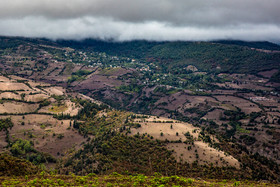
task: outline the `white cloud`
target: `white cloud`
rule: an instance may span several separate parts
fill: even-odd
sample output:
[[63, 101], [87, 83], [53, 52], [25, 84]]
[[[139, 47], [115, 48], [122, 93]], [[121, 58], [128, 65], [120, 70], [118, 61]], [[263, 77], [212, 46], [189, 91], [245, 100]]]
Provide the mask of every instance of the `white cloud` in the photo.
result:
[[5, 35], [37, 37], [41, 37], [73, 39], [79, 39], [91, 37], [104, 39], [111, 38], [118, 40], [145, 39], [154, 40], [203, 40], [226, 39], [263, 40], [269, 40], [271, 41], [280, 40], [280, 0], [234, 0], [236, 1], [228, 0], [187, 0], [143, 0], [139, 1], [123, 0], [13, 0], [0, 0], [0, 35]]

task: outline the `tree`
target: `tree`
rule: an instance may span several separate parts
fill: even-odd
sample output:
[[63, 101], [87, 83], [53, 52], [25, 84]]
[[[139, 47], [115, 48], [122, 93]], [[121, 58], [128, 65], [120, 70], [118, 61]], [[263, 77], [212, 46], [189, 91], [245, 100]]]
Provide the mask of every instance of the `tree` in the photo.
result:
[[10, 146], [9, 129], [11, 129], [13, 126], [13, 122], [12, 124], [11, 118], [7, 118], [5, 119], [0, 119], [0, 131], [3, 131], [1, 130], [5, 131], [6, 135], [5, 140], [6, 138], [6, 142], [8, 143], [8, 146]]

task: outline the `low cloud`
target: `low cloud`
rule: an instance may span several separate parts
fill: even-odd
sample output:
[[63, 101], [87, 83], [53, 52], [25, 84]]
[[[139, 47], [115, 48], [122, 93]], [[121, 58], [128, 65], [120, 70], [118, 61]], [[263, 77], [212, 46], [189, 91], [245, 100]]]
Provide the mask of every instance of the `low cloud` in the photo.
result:
[[244, 1], [238, 0], [233, 1], [225, 0], [191, 0], [187, 1], [183, 0], [144, 0], [140, 1], [118, 0], [39, 0], [2, 0], [0, 3], [0, 34], [12, 36], [43, 37], [54, 39], [62, 38], [67, 39], [80, 39], [87, 38], [114, 39], [120, 41], [137, 39], [158, 40], [204, 40], [227, 39], [258, 40], [263, 40], [276, 41], [280, 40], [280, 15], [279, 10], [280, 4], [280, 0], [248, 0]]

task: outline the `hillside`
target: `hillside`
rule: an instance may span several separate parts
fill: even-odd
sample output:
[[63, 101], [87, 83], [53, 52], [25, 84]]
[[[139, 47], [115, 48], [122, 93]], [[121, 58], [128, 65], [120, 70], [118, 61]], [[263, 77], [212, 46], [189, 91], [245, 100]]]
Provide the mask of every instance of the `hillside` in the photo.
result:
[[[1, 76], [1, 104], [3, 107], [0, 112], [1, 116], [1, 144], [0, 151], [10, 152], [14, 156], [26, 159], [42, 168], [45, 165], [50, 168], [60, 159], [65, 160], [64, 165], [56, 165], [60, 172], [73, 172], [81, 174], [90, 172], [94, 170], [97, 173], [104, 172], [108, 170], [123, 172], [128, 170], [132, 172], [141, 165], [144, 160], [149, 157], [151, 164], [158, 165], [158, 161], [163, 162], [165, 157], [171, 160], [169, 164], [177, 162], [171, 154], [169, 145], [165, 143], [155, 142], [139, 136], [135, 134], [134, 128], [139, 129], [131, 113], [123, 112], [110, 109], [108, 107], [96, 104], [86, 100], [81, 100], [83, 95], [75, 95], [75, 93], [70, 93], [61, 87], [53, 86], [49, 84], [37, 82], [14, 76]], [[136, 153], [144, 155], [135, 164], [130, 166], [131, 171], [122, 159], [122, 155], [117, 155], [111, 150], [115, 147], [117, 151], [120, 148], [127, 154]], [[218, 161], [206, 159], [202, 154], [199, 163], [201, 165], [213, 163], [216, 166], [222, 166], [227, 167], [232, 166], [239, 169], [239, 162], [235, 160], [235, 165], [227, 164], [225, 153], [216, 150], [212, 147], [213, 157], [217, 157], [217, 153], [224, 156], [218, 157], [225, 159], [224, 165]], [[81, 167], [80, 155], [87, 154], [87, 149], [96, 146], [97, 150], [104, 158], [97, 157], [93, 154], [90, 160], [86, 161], [89, 164]], [[139, 143], [139, 147], [127, 149], [118, 147], [123, 138], [126, 142], [134, 146]], [[195, 129], [190, 124], [176, 123], [173, 128], [175, 129], [177, 125], [192, 127], [188, 130]], [[153, 125], [146, 129], [145, 133], [153, 135]], [[207, 143], [203, 143], [202, 140], [195, 140], [195, 143], [199, 142], [206, 147], [211, 147]], [[134, 163], [136, 158], [134, 154], [128, 155], [127, 159], [134, 159]], [[172, 147], [172, 151], [176, 154], [179, 154], [178, 149]], [[162, 172], [162, 168], [156, 168], [149, 172], [158, 171]], [[183, 162], [194, 163], [196, 159], [187, 160]], [[198, 145], [197, 149], [200, 154], [204, 151]], [[146, 167], [137, 171], [141, 173], [145, 173]], [[146, 154], [141, 147], [149, 147]], [[176, 142], [173, 137], [164, 139]], [[73, 159], [78, 159], [77, 162], [68, 162]], [[156, 140], [164, 140], [154, 135]], [[105, 166], [111, 162], [114, 166]], [[74, 157], [70, 157], [71, 153], [75, 153]], [[99, 164], [90, 165], [91, 162]], [[112, 142], [118, 143], [112, 146]], [[160, 118], [153, 121], [163, 120]], [[105, 157], [107, 161], [103, 163]], [[185, 138], [179, 137], [184, 141]], [[169, 174], [168, 170], [165, 174]], [[8, 129], [6, 124], [9, 124]]]
[[[165, 72], [170, 72], [174, 73], [187, 65], [196, 65], [200, 71], [210, 71], [226, 73], [257, 73], [266, 70], [275, 69], [273, 68], [279, 69], [280, 52], [280, 48], [278, 45], [267, 42], [254, 42], [229, 41], [207, 42], [159, 42], [137, 41], [117, 43], [92, 40], [88, 39], [80, 42], [74, 41], [58, 41], [58, 43], [64, 45], [78, 49], [86, 50], [91, 50], [101, 52], [105, 52], [111, 55], [122, 56], [138, 59], [141, 61], [154, 62]], [[258, 49], [273, 50], [271, 53], [267, 53]]]
[[[14, 76], [1, 76], [2, 85], [9, 85], [9, 90], [1, 86], [3, 96], [1, 101], [3, 105], [10, 103], [11, 110], [8, 114], [6, 110], [1, 110], [1, 146], [1, 152], [9, 152], [14, 156], [26, 159], [42, 168], [57, 168], [59, 172], [67, 174], [71, 172], [83, 175], [91, 172], [107, 174], [116, 171], [124, 174], [126, 172], [151, 174], [156, 171], [167, 175], [178, 174], [183, 175], [187, 174], [194, 177], [205, 175], [211, 178], [223, 178], [240, 177], [241, 172], [244, 178], [253, 178], [239, 168], [244, 164], [233, 157], [230, 152], [225, 152], [216, 146], [221, 143], [214, 135], [209, 135], [203, 130], [190, 124], [159, 117], [151, 116], [136, 115], [111, 109], [104, 105], [99, 105], [83, 99], [83, 95], [69, 92], [63, 88]], [[18, 110], [22, 104], [24, 109], [29, 108], [24, 105], [30, 105], [35, 108], [31, 111]], [[30, 96], [37, 99], [36, 95], [40, 96], [41, 100], [33, 101], [26, 101]], [[201, 167], [205, 168], [203, 172], [197, 172]], [[268, 171], [272, 173], [266, 177], [273, 177], [273, 171]], [[18, 104], [12, 109], [14, 103]], [[227, 173], [222, 173], [227, 168]], [[11, 124], [8, 126], [3, 124]]]
[[8, 77], [0, 76], [0, 91], [1, 93], [0, 116], [2, 123], [8, 120], [12, 124], [12, 128], [6, 132], [2, 131], [0, 135], [0, 149], [2, 153], [8, 146], [13, 155], [25, 158], [37, 164], [49, 162], [54, 163], [56, 162], [55, 158], [66, 151], [71, 148], [78, 148], [85, 138], [76, 132], [71, 131], [70, 127], [72, 121], [70, 116], [76, 116], [81, 107], [78, 103], [71, 101], [70, 96], [66, 95], [66, 90], [60, 87], [56, 87], [49, 84], [40, 83], [14, 76]]
[[0, 150], [28, 160], [42, 168], [55, 168], [61, 174], [75, 173], [83, 176], [89, 173], [108, 174], [115, 172], [123, 174], [139, 174], [152, 175], [155, 171], [167, 175], [180, 175], [193, 177], [262, 180], [279, 181], [279, 127], [280, 118], [279, 85], [276, 80], [279, 73], [279, 53], [269, 53], [234, 44], [179, 42], [149, 42], [141, 41], [121, 43], [114, 43], [88, 40], [84, 42], [62, 41], [55, 42], [42, 39], [14, 38], [1, 37], [0, 66], [2, 74], [0, 78], [0, 109], [1, 119]]

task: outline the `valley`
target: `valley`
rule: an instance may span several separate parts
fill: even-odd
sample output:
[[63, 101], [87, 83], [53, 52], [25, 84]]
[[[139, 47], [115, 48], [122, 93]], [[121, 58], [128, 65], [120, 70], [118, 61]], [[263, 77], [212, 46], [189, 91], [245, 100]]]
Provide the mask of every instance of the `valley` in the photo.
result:
[[213, 42], [152, 42], [140, 41], [119, 43], [96, 41], [85, 41], [81, 43], [73, 41], [54, 41], [39, 39], [0, 37], [0, 117], [3, 124], [13, 124], [11, 128], [5, 128], [0, 133], [0, 150], [17, 157], [24, 158], [41, 167], [52, 168], [62, 174], [74, 173], [78, 175], [85, 175], [89, 173], [108, 174], [114, 172], [132, 174], [142, 173], [149, 176], [158, 171], [165, 175], [181, 175], [193, 177], [251, 179], [275, 181], [279, 180], [280, 146], [280, 98], [279, 81], [280, 55], [276, 53], [269, 53], [246, 46]]

